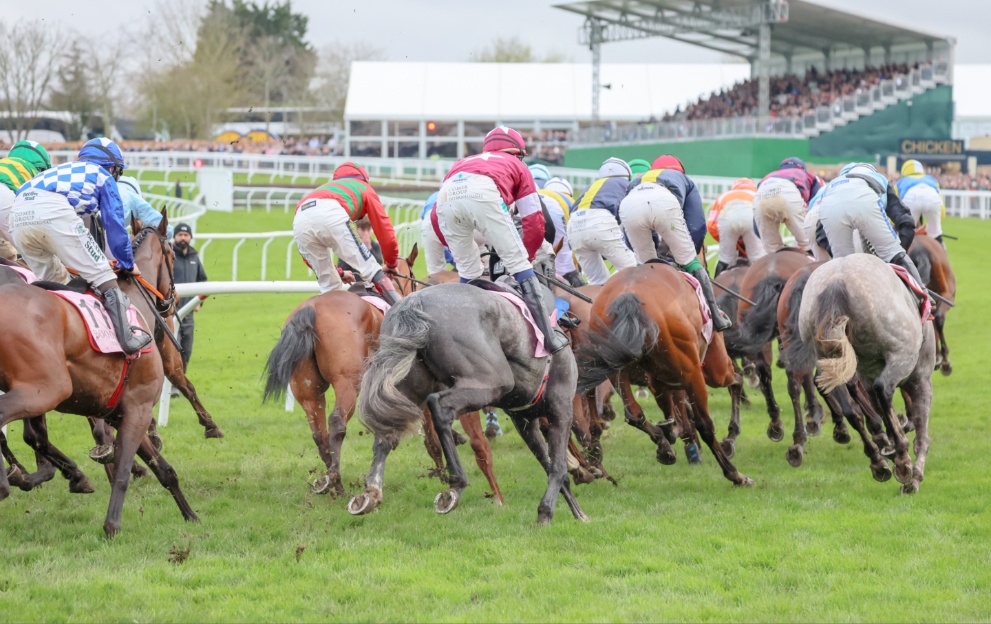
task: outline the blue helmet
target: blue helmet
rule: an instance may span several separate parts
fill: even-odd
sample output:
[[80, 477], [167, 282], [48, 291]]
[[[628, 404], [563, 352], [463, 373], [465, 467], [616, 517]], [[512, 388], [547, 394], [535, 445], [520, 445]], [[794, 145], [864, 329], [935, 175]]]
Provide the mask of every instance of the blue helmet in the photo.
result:
[[534, 180], [537, 184], [538, 188], [542, 188], [545, 183], [551, 179], [551, 174], [546, 166], [538, 163], [529, 166], [529, 170]]
[[871, 172], [876, 172], [876, 168], [872, 164], [868, 163], [858, 162], [852, 162], [842, 167], [838, 175], [842, 176], [848, 173], [856, 167], [862, 167], [866, 169]]
[[92, 139], [85, 144], [77, 155], [77, 160], [94, 162], [108, 169], [115, 168], [122, 170], [127, 168], [124, 162], [123, 156], [121, 151], [114, 141], [105, 137]]
[[796, 157], [790, 157], [783, 160], [780, 164], [778, 169], [800, 169], [806, 172], [807, 168], [805, 162], [800, 159]]

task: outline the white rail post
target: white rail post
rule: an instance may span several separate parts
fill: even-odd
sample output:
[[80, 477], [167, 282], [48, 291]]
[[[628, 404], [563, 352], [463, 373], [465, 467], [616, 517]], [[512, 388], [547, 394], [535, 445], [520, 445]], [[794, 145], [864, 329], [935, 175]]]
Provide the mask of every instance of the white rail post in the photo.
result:
[[241, 238], [235, 246], [233, 251], [232, 266], [232, 276], [231, 281], [237, 281], [238, 262], [239, 248], [246, 242], [247, 238]]
[[272, 236], [267, 239], [262, 248], [261, 270], [260, 275], [261, 280], [264, 281], [266, 278], [267, 266], [267, 251], [270, 244], [276, 239]]

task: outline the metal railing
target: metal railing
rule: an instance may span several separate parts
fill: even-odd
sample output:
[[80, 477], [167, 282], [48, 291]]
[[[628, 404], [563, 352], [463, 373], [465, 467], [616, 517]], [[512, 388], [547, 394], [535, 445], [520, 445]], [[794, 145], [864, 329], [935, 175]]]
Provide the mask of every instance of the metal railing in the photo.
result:
[[968, 218], [991, 219], [991, 191], [947, 190], [942, 190], [947, 216]]
[[173, 224], [181, 222], [188, 223], [195, 233], [197, 220], [206, 213], [206, 206], [201, 203], [195, 201], [177, 198], [171, 196], [148, 193], [143, 193], [144, 199], [157, 208], [166, 208], [169, 221]]

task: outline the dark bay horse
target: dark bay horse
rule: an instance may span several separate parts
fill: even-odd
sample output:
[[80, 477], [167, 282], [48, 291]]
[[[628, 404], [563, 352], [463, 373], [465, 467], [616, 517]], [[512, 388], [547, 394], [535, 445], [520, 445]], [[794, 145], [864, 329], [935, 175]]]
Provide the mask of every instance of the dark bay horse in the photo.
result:
[[[513, 303], [473, 285], [451, 283], [432, 286], [406, 297], [385, 316], [378, 349], [370, 359], [360, 385], [359, 406], [362, 421], [375, 434], [373, 461], [362, 493], [351, 500], [347, 508], [351, 514], [369, 513], [380, 505], [383, 497], [383, 475], [387, 456], [405, 434], [415, 429], [425, 404], [429, 410], [448, 464], [450, 488], [438, 495], [433, 506], [438, 513], [448, 513], [456, 507], [468, 482], [456, 451], [451, 425], [458, 415], [492, 405], [507, 411], [521, 436], [547, 473], [549, 485], [538, 507], [538, 521], [542, 524], [551, 521], [559, 492], [563, 495], [576, 519], [587, 520], [570, 489], [566, 459], [577, 371], [570, 347], [551, 356], [535, 357], [533, 332]], [[546, 440], [537, 420], [546, 417], [549, 431]]]
[[708, 349], [702, 334], [703, 321], [698, 300], [693, 290], [674, 268], [662, 263], [651, 262], [642, 266], [620, 270], [607, 281], [593, 305], [588, 344], [578, 350], [579, 372], [579, 392], [594, 387], [613, 374], [620, 373], [618, 389], [627, 409], [627, 422], [648, 434], [658, 448], [658, 459], [664, 463], [673, 463], [674, 457], [666, 431], [648, 421], [642, 411], [632, 412], [628, 407], [634, 404], [630, 382], [644, 378], [669, 422], [675, 420], [673, 392], [683, 392], [691, 422], [718, 462], [726, 478], [736, 485], [753, 485], [753, 481], [738, 471], [715, 440], [714, 428], [708, 409], [708, 397], [702, 363]]
[[[175, 471], [157, 451], [146, 433], [152, 421], [152, 407], [159, 397], [164, 378], [161, 359], [155, 349], [132, 362], [126, 372], [123, 354], [101, 354], [92, 348], [85, 328], [75, 308], [62, 299], [35, 286], [14, 282], [0, 286], [0, 324], [5, 330], [0, 345], [0, 389], [6, 393], [0, 397], [0, 426], [19, 420], [25, 420], [25, 434], [31, 428], [33, 448], [70, 479], [70, 490], [77, 492], [93, 491], [77, 465], [49, 442], [43, 415], [52, 410], [103, 419], [118, 429], [113, 451], [115, 464], [110, 501], [104, 528], [109, 537], [120, 532], [122, 509], [136, 452], [147, 463], [164, 487], [171, 492], [185, 520], [199, 520], [181, 492]], [[167, 223], [164, 219], [154, 236], [148, 236], [136, 250], [136, 255], [149, 246], [156, 271], [163, 263], [171, 272], [171, 248], [164, 242]], [[145, 320], [145, 326], [151, 328], [152, 311], [139, 292], [132, 278], [123, 278], [119, 284]], [[10, 494], [10, 484], [0, 458], [0, 501]], [[116, 407], [108, 411], [106, 407], [118, 389], [121, 397]]]
[[[947, 252], [939, 242], [925, 234], [917, 233], [908, 252], [919, 270], [921, 278], [925, 281], [928, 288], [951, 302], [955, 301], [956, 287], [955, 275], [950, 265]], [[945, 377], [952, 373], [952, 365], [949, 358], [949, 350], [946, 343], [944, 332], [946, 315], [950, 308], [945, 304], [937, 301], [933, 307], [934, 325], [937, 341], [937, 357], [936, 366]]]
[[[363, 366], [376, 347], [384, 314], [352, 292], [332, 291], [307, 299], [290, 314], [279, 340], [269, 356], [266, 366], [267, 376], [264, 399], [282, 397], [288, 385], [304, 411], [320, 456], [328, 471], [313, 482], [313, 492], [319, 494], [332, 493], [335, 497], [345, 493], [340, 473], [340, 456], [347, 425], [354, 413]], [[462, 415], [461, 422], [470, 437], [477, 463], [492, 487], [494, 497], [499, 505], [504, 502], [492, 469], [493, 462], [491, 449], [481, 428], [477, 413]], [[401, 259], [394, 281], [402, 296], [409, 296], [417, 287], [412, 268], [419, 250], [415, 244], [410, 255]], [[331, 386], [334, 390], [335, 404], [327, 416], [325, 394]]]

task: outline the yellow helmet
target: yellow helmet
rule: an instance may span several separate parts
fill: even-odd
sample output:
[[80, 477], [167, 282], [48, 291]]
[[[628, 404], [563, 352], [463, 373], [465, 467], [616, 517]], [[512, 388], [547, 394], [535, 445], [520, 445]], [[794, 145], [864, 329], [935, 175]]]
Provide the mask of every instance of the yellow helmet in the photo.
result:
[[901, 176], [925, 175], [925, 170], [921, 162], [913, 159], [914, 160], [908, 160], [904, 162], [901, 171]]

